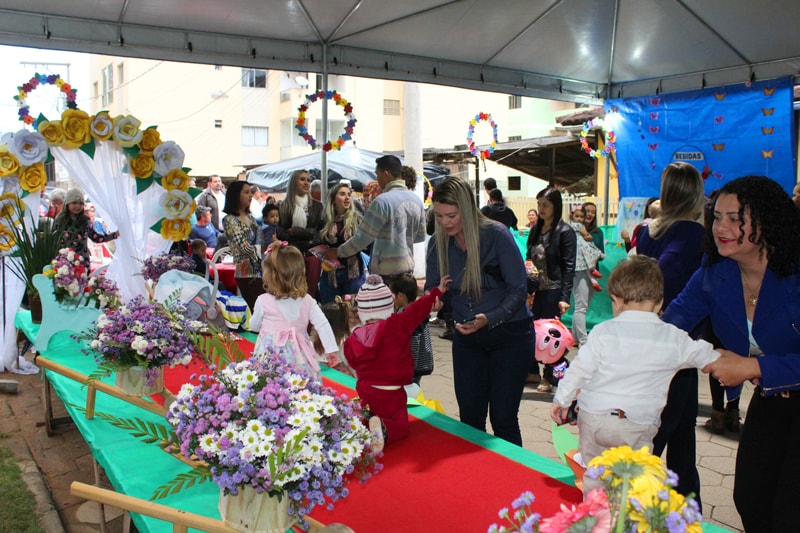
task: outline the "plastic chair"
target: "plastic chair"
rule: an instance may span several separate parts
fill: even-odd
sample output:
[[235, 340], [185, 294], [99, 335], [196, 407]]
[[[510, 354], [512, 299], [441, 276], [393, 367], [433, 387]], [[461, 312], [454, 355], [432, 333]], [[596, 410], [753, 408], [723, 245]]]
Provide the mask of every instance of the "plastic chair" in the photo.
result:
[[211, 262], [216, 263], [221, 262], [224, 258], [232, 255], [230, 247], [227, 246], [216, 249], [212, 257]]

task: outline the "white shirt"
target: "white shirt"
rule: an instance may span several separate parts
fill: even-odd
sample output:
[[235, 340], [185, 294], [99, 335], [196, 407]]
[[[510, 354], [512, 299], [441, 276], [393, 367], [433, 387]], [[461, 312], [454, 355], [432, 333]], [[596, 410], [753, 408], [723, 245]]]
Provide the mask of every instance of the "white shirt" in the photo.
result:
[[672, 325], [664, 322], [655, 313], [627, 310], [610, 320], [595, 326], [559, 384], [554, 402], [563, 407], [569, 406], [580, 389], [579, 408], [593, 414], [606, 414], [618, 409], [624, 410], [626, 417], [636, 424], [660, 425], [660, 415], [666, 402], [669, 385], [677, 370], [688, 368], [703, 368], [721, 355], [706, 341], [691, 339], [687, 333]]

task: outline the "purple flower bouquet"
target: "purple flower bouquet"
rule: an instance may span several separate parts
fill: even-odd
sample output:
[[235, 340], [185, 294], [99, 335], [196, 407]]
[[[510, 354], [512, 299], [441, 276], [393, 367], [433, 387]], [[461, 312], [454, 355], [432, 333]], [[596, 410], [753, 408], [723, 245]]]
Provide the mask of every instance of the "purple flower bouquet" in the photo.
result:
[[[227, 494], [236, 494], [246, 486], [273, 496], [289, 498], [288, 514], [305, 527], [304, 517], [317, 505], [332, 504], [349, 493], [346, 484], [350, 475], [365, 480], [381, 468], [370, 449], [372, 435], [360, 419], [359, 406], [318, 383], [277, 357], [266, 361], [252, 359], [233, 363], [215, 375], [201, 377], [199, 385], [185, 384], [170, 408], [167, 418], [174, 429], [182, 455], [206, 462], [184, 477], [211, 478]], [[183, 482], [177, 479], [156, 491], [163, 496], [178, 490]]]
[[56, 299], [59, 303], [78, 306], [82, 303], [84, 292], [88, 284], [88, 270], [79, 255], [69, 248], [61, 248], [49, 266], [45, 267], [43, 274], [53, 280]]
[[193, 272], [195, 265], [191, 258], [186, 256], [165, 253], [155, 256], [151, 256], [144, 260], [141, 272], [145, 280], [157, 282], [162, 275], [170, 270], [177, 269], [186, 272]]

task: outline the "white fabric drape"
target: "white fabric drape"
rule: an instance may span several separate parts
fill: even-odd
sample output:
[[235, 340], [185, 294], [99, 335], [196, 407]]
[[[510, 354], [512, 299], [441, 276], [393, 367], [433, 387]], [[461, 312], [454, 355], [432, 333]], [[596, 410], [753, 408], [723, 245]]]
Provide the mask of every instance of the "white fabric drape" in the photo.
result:
[[155, 183], [141, 194], [137, 194], [135, 178], [128, 173], [126, 157], [119, 150], [115, 142], [95, 141], [96, 148], [93, 160], [83, 150], [52, 147], [51, 151], [56, 159], [67, 169], [73, 180], [77, 182], [88, 196], [111, 231], [120, 230], [120, 236], [117, 240], [117, 248], [106, 275], [118, 283], [123, 301], [127, 301], [140, 294], [146, 294], [144, 279], [139, 273], [144, 259], [152, 255], [157, 255], [167, 250], [171, 244], [149, 228], [164, 216], [159, 204], [159, 198], [165, 189]]
[[[3, 336], [2, 351], [0, 355], [0, 371], [5, 371], [24, 374], [38, 374], [38, 368], [19, 356], [17, 344], [17, 332], [14, 324], [15, 316], [19, 308], [25, 289], [25, 283], [19, 279], [10, 265], [11, 262], [18, 262], [19, 258], [3, 257], [0, 267], [0, 280], [3, 284], [2, 312], [3, 322]], [[22, 199], [26, 209], [25, 217], [32, 213], [34, 221], [38, 223], [38, 217], [40, 198], [40, 194], [31, 194]], [[2, 192], [13, 192], [19, 195], [21, 192], [18, 179], [4, 178], [2, 182]]]

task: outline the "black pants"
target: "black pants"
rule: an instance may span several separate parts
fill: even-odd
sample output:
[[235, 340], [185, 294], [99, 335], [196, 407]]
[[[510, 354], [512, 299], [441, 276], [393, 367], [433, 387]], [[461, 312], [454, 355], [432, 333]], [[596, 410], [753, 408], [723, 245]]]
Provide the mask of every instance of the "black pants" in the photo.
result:
[[255, 304], [258, 297], [265, 292], [261, 278], [251, 277], [246, 278], [236, 278], [236, 281], [238, 289], [251, 311], [255, 310]]
[[666, 463], [668, 468], [677, 474], [679, 479], [676, 489], [680, 494], [687, 495], [694, 492], [697, 503], [701, 506], [699, 474], [696, 465], [696, 441], [695, 430], [698, 407], [698, 377], [696, 369], [685, 369], [678, 372], [671, 382], [666, 405], [661, 416], [661, 425], [653, 441], [653, 455], [660, 456], [667, 447]]
[[800, 472], [800, 392], [792, 392], [790, 398], [784, 398], [779, 395], [763, 398], [758, 387], [751, 401], [741, 435], [736, 461], [734, 492], [734, 500], [746, 533], [778, 533], [798, 531], [797, 504], [797, 489]]

